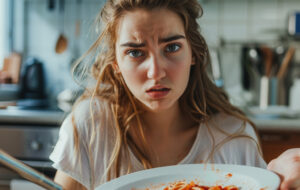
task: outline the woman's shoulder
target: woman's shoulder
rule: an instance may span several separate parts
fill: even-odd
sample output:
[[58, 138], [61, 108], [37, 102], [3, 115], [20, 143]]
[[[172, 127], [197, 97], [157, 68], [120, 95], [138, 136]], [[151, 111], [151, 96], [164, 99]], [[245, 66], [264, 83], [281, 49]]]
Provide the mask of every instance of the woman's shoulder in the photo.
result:
[[101, 125], [107, 123], [107, 121], [111, 121], [111, 117], [112, 117], [110, 106], [108, 102], [99, 98], [88, 98], [77, 101], [75, 104], [72, 111], [66, 118], [62, 125], [62, 127], [76, 127], [79, 132], [83, 132], [88, 133], [89, 129], [93, 126], [99, 127]]
[[101, 119], [106, 112], [110, 112], [110, 108], [109, 104], [106, 100], [98, 98], [87, 98], [77, 101], [73, 108], [73, 110], [71, 114], [76, 118], [78, 122], [89, 121], [93, 116], [94, 118], [95, 119]]
[[223, 138], [233, 135], [245, 135], [250, 136], [256, 139], [256, 134], [254, 126], [251, 125], [248, 121], [238, 117], [224, 113], [219, 113], [214, 116], [213, 116], [209, 122], [209, 126], [211, 130], [212, 130], [214, 135], [219, 137], [223, 136]]

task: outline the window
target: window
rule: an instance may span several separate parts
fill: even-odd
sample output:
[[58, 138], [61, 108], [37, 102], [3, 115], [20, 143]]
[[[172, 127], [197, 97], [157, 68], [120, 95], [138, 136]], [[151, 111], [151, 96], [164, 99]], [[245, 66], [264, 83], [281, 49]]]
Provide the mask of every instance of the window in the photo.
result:
[[9, 30], [9, 24], [10, 16], [9, 18], [10, 6], [10, 0], [0, 0], [0, 69], [2, 68], [4, 57], [8, 55], [9, 53], [9, 43], [10, 39]]

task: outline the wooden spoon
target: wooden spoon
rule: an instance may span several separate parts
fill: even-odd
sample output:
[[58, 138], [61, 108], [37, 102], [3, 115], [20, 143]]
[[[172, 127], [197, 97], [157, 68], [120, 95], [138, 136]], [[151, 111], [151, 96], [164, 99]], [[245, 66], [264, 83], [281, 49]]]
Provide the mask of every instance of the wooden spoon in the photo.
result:
[[60, 54], [64, 52], [67, 48], [68, 42], [66, 38], [63, 34], [60, 34], [60, 35], [57, 41], [55, 49], [56, 53]]
[[277, 77], [280, 79], [284, 77], [288, 69], [289, 64], [295, 52], [295, 48], [293, 47], [289, 47], [289, 48], [286, 53], [283, 60], [278, 72]]
[[271, 76], [272, 66], [273, 58], [273, 54], [272, 50], [268, 47], [266, 46], [262, 46], [261, 49], [263, 53], [264, 57], [265, 70], [265, 74], [269, 79]]
[[61, 27], [61, 32], [57, 41], [55, 49], [56, 53], [60, 54], [64, 52], [67, 48], [68, 44], [68, 40], [67, 39], [64, 35], [64, 9], [65, 1], [63, 0], [59, 0], [59, 4], [60, 18], [62, 21], [61, 25], [62, 29]]

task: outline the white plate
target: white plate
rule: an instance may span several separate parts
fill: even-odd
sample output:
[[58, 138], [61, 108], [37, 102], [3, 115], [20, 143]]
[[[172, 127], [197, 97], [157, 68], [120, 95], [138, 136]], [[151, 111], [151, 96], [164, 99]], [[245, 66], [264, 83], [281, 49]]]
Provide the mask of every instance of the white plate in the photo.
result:
[[234, 185], [240, 188], [240, 190], [277, 190], [280, 183], [279, 177], [275, 174], [265, 169], [255, 167], [236, 165], [214, 164], [189, 164], [185, 165], [181, 165], [162, 167], [140, 171], [117, 178], [96, 188], [96, 190], [157, 190], [161, 190], [169, 184], [178, 181], [184, 181], [188, 182], [193, 181], [198, 184], [207, 186], [220, 185], [225, 186], [230, 185]]

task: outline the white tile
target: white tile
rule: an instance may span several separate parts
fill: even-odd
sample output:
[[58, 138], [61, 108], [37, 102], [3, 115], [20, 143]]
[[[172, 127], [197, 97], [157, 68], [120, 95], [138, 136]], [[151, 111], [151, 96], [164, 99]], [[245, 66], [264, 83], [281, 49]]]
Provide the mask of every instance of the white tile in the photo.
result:
[[277, 18], [277, 9], [278, 1], [276, 0], [256, 0], [251, 3], [253, 4], [249, 4], [250, 8], [250, 14], [252, 18], [252, 19], [261, 20], [276, 20]]
[[246, 20], [248, 15], [248, 5], [247, 7], [248, 1], [246, 0], [225, 0], [224, 3], [224, 10], [223, 14], [224, 14], [222, 18], [224, 20]]
[[226, 49], [222, 49], [220, 54], [221, 62], [220, 60], [225, 86], [227, 88], [229, 88], [240, 84], [241, 72], [240, 50], [240, 48], [238, 47], [227, 47]]
[[217, 21], [219, 18], [219, 9], [220, 3], [219, 5], [219, 0], [215, 0], [217, 1], [205, 1], [205, 2], [201, 4], [203, 9], [203, 14], [202, 16], [203, 20], [210, 20]]
[[300, 1], [298, 0], [282, 0], [281, 5], [281, 7], [278, 14], [283, 18], [287, 19], [288, 15], [294, 13], [292, 12], [298, 11], [299, 13], [300, 9]]
[[221, 31], [222, 36], [225, 40], [232, 41], [246, 41], [247, 39], [247, 35], [248, 31], [247, 28], [247, 24], [244, 22], [238, 21], [232, 22], [234, 21], [229, 22], [225, 21], [223, 24], [223, 28]]
[[277, 21], [272, 21], [264, 22], [260, 21], [262, 22], [253, 22], [253, 24], [251, 32], [249, 35], [249, 39], [253, 39], [262, 41], [267, 40], [277, 40], [280, 34], [279, 32], [283, 30], [283, 28], [279, 28], [280, 26]]
[[202, 26], [200, 22], [201, 32], [206, 41], [209, 46], [218, 46], [219, 42], [219, 31], [218, 24], [216, 23], [202, 24]]

